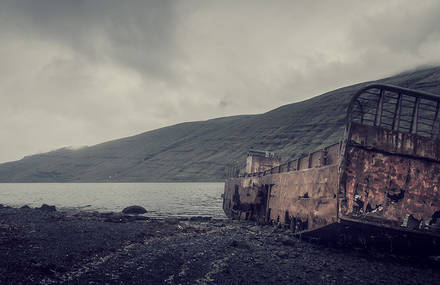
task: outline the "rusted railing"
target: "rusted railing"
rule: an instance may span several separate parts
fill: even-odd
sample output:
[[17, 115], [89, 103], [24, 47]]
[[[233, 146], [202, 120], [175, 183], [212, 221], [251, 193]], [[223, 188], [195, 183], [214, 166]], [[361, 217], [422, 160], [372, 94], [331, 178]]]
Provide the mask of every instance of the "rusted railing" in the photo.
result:
[[420, 136], [434, 138], [439, 138], [440, 134], [439, 117], [440, 97], [436, 95], [424, 92], [383, 84], [372, 84], [363, 88], [355, 94], [349, 105], [348, 112], [348, 125], [352, 122], [364, 125], [373, 126], [405, 133], [415, 134]]
[[230, 167], [227, 174], [227, 178], [257, 177], [264, 176], [272, 174], [294, 171], [302, 170], [311, 168], [320, 167], [327, 165], [334, 164], [337, 162], [337, 157], [339, 154], [340, 142], [329, 146], [325, 148], [312, 152], [307, 155], [303, 155], [293, 160], [284, 163], [262, 172], [244, 173], [240, 173], [240, 172], [238, 167]]

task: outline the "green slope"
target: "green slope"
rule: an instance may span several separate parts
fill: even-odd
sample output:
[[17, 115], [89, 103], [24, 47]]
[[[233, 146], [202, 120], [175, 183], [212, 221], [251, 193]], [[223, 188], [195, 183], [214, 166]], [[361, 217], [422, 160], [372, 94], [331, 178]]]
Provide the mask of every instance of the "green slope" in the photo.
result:
[[[346, 105], [354, 92], [367, 83], [363, 83], [332, 91], [302, 102], [286, 105], [260, 115], [248, 115], [228, 117], [196, 122], [184, 123], [167, 127], [77, 150], [61, 149], [47, 153], [29, 156], [18, 161], [0, 164], [0, 182], [81, 182], [130, 181], [221, 181], [224, 177], [226, 168], [235, 162], [244, 163], [246, 153], [250, 148], [272, 150], [281, 154], [284, 161], [319, 148], [338, 142], [343, 132]], [[403, 73], [377, 81], [440, 94], [440, 67], [432, 67]]]

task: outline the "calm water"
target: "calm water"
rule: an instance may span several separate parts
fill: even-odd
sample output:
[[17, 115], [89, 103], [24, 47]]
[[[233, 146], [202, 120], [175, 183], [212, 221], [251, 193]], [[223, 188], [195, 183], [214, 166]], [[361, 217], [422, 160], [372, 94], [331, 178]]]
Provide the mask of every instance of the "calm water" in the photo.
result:
[[140, 205], [147, 209], [147, 216], [161, 217], [190, 216], [211, 216], [216, 218], [225, 217], [222, 208], [223, 183], [0, 183], [0, 203], [16, 207], [26, 205], [37, 207], [44, 203], [57, 206], [57, 208], [72, 208], [87, 211], [97, 211], [101, 212], [114, 211], [120, 211], [124, 208], [131, 205]]

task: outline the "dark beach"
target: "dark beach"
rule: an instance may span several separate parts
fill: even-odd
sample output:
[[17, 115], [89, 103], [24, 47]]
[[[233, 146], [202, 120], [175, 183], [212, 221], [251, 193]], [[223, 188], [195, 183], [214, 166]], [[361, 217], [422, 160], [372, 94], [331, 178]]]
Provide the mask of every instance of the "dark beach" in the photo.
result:
[[163, 220], [151, 219], [141, 216], [130, 216], [114, 213], [97, 213], [58, 211], [46, 211], [37, 209], [0, 207], [0, 284], [237, 284], [440, 284], [439, 262], [432, 258], [415, 258], [368, 250], [341, 248], [310, 243], [296, 238], [287, 230], [269, 226], [257, 226], [251, 223], [203, 218], [194, 218], [190, 220], [167, 219]]

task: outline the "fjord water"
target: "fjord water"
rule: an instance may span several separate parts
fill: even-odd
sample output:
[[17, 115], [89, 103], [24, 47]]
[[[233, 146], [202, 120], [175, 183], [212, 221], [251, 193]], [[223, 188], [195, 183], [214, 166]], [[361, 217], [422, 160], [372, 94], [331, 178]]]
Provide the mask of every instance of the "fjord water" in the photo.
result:
[[225, 218], [222, 208], [223, 183], [0, 183], [0, 204], [18, 207], [25, 205], [32, 207], [39, 207], [42, 203], [53, 205], [61, 209], [76, 209], [85, 211], [112, 212], [120, 212], [124, 208], [131, 205], [140, 205], [147, 209], [147, 216], [160, 217], [211, 216], [215, 218]]

